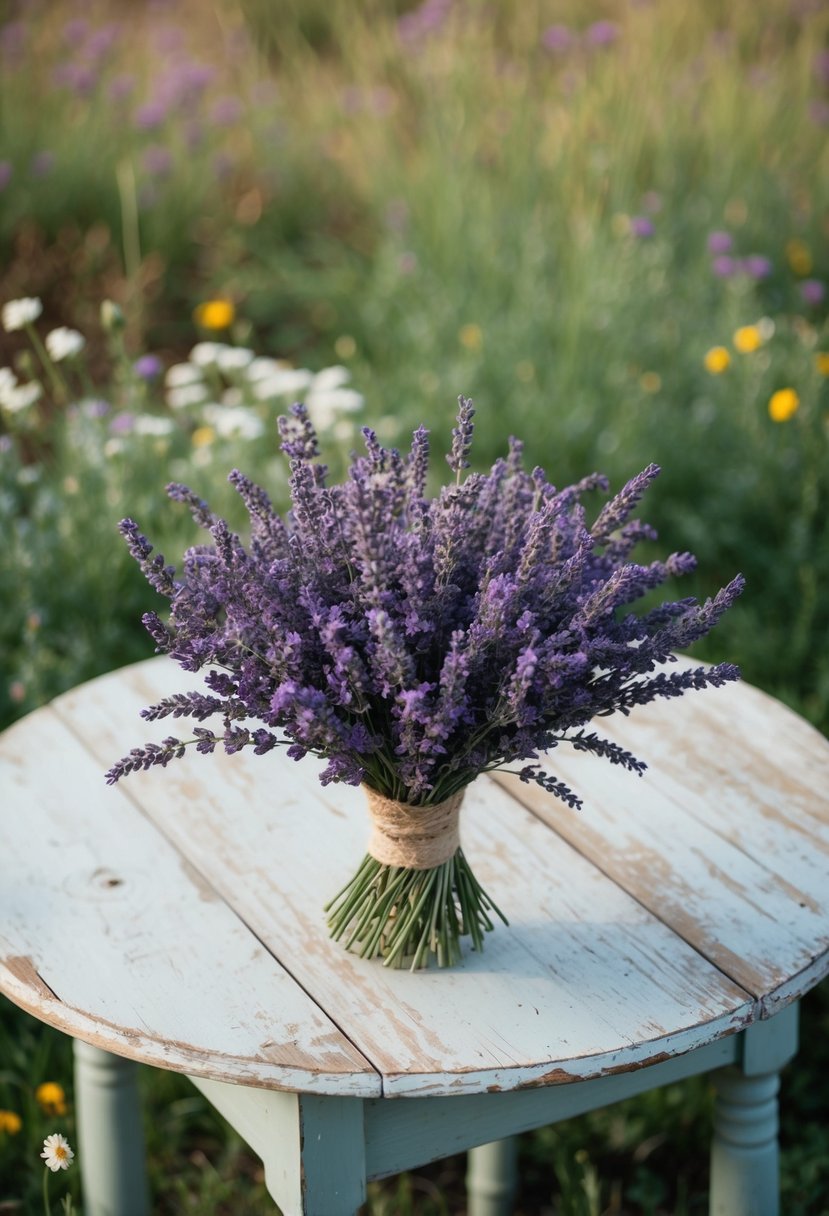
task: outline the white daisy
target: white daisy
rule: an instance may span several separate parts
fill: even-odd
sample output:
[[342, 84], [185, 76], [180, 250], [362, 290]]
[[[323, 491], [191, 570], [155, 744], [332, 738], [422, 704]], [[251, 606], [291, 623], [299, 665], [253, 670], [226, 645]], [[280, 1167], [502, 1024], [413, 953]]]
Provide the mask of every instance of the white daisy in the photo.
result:
[[313, 381], [313, 374], [305, 369], [278, 368], [272, 374], [261, 379], [256, 380], [252, 386], [254, 395], [258, 400], [267, 400], [277, 397], [298, 396], [303, 394]]
[[60, 327], [47, 333], [45, 340], [46, 349], [54, 362], [58, 362], [75, 357], [82, 351], [86, 344], [85, 338], [76, 330], [65, 327]]
[[4, 329], [8, 332], [19, 330], [36, 320], [42, 314], [42, 304], [39, 298], [26, 297], [10, 301], [3, 306], [1, 315]]
[[172, 364], [165, 374], [165, 384], [169, 387], [181, 387], [202, 382], [203, 378], [202, 369], [194, 364], [188, 362]]
[[196, 344], [191, 351], [189, 357], [190, 361], [200, 367], [211, 367], [217, 365], [219, 354], [227, 348], [225, 344], [205, 341]]
[[0, 388], [0, 405], [9, 412], [14, 413], [20, 412], [32, 406], [42, 395], [42, 386], [37, 382], [33, 381], [23, 385], [19, 385], [6, 388]]
[[246, 369], [246, 377], [252, 383], [256, 381], [262, 380], [274, 375], [284, 368], [284, 364], [270, 357], [259, 356], [253, 359]]
[[225, 346], [219, 349], [216, 355], [216, 362], [220, 370], [227, 372], [243, 370], [254, 360], [254, 354], [252, 350], [242, 347]]
[[200, 405], [208, 400], [209, 394], [207, 387], [200, 381], [167, 388], [166, 395], [167, 404], [173, 409], [181, 409], [194, 405]]
[[202, 413], [204, 421], [215, 429], [218, 435], [223, 438], [237, 437], [250, 440], [261, 438], [265, 431], [264, 422], [254, 411], [244, 407], [228, 407], [215, 404], [206, 406]]
[[171, 419], [151, 414], [144, 414], [136, 416], [133, 429], [136, 434], [147, 436], [167, 436], [174, 431], [175, 425]]
[[74, 1158], [74, 1153], [65, 1137], [61, 1134], [56, 1133], [44, 1138], [44, 1148], [40, 1155], [44, 1160], [45, 1167], [55, 1172], [68, 1169]]

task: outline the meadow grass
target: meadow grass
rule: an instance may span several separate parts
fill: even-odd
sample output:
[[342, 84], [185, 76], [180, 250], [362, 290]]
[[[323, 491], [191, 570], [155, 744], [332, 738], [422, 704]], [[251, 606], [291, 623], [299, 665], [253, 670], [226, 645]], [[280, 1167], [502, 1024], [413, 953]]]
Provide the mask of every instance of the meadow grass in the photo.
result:
[[[194, 537], [185, 514], [162, 499], [166, 480], [185, 480], [221, 511], [234, 512], [224, 475], [236, 464], [286, 501], [273, 420], [279, 403], [257, 403], [264, 435], [224, 437], [194, 409], [172, 409], [160, 380], [144, 381], [130, 370], [135, 357], [152, 350], [169, 367], [200, 338], [220, 338], [314, 370], [343, 363], [366, 403], [345, 430], [322, 434], [335, 469], [364, 421], [394, 444], [424, 421], [444, 451], [460, 392], [476, 400], [476, 462], [486, 467], [514, 433], [562, 485], [598, 468], [618, 484], [653, 460], [664, 467], [646, 510], [667, 548], [695, 552], [700, 572], [681, 591], [704, 596], [742, 569], [749, 583], [743, 598], [698, 653], [739, 662], [747, 679], [788, 702], [825, 732], [829, 726], [829, 589], [827, 375], [829, 12], [809, 2], [625, 4], [463, 3], [410, 6], [339, 0], [285, 0], [276, 23], [265, 0], [137, 6], [11, 5], [0, 28], [0, 301], [37, 294], [46, 307], [38, 330], [75, 325], [89, 341], [64, 401], [49, 390], [27, 411], [0, 410], [0, 721], [6, 723], [80, 680], [151, 653], [139, 615], [156, 604], [124, 550], [114, 524], [129, 513], [170, 558]], [[523, 1211], [693, 1213], [703, 1210], [710, 1093], [703, 1081], [523, 1139]], [[179, 1077], [145, 1075], [155, 1211], [269, 1211], [255, 1160]], [[0, 1106], [23, 1114], [21, 1134], [0, 1134], [0, 1197], [36, 1210], [39, 1138], [50, 1132], [32, 1095], [39, 1080], [56, 1078], [71, 1092], [68, 1044], [1, 1004]], [[784, 1088], [784, 1210], [796, 1216], [829, 1211], [829, 1156], [822, 1127], [827, 1111], [811, 1080], [825, 1066], [826, 998], [821, 991], [807, 1001], [804, 1049]], [[372, 1189], [371, 1213], [462, 1211], [462, 1164], [456, 1160]], [[233, 330], [217, 334], [198, 329], [192, 310], [211, 296], [235, 302]], [[0, 334], [0, 358], [24, 381], [39, 372], [24, 334]], [[107, 296], [122, 305], [126, 328], [104, 332], [98, 309]], [[783, 422], [769, 415], [774, 392], [794, 389], [799, 407]], [[125, 415], [158, 419], [155, 433], [115, 423]], [[734, 334], [749, 327], [757, 349], [740, 352]]]

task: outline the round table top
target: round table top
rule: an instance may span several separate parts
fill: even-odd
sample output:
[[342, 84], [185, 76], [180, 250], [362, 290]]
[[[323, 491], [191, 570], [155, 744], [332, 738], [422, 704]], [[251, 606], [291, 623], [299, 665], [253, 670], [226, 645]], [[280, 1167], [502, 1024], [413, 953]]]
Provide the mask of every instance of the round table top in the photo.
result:
[[789, 710], [745, 683], [697, 693], [602, 721], [600, 730], [649, 763], [643, 778], [561, 745], [549, 767], [584, 798], [584, 810], [572, 811], [540, 789], [505, 775], [477, 779], [467, 794], [461, 819], [464, 849], [477, 876], [510, 920], [453, 969], [410, 972], [354, 957], [328, 938], [322, 907], [348, 880], [364, 854], [369, 825], [360, 789], [319, 785], [315, 761], [293, 762], [280, 754], [192, 756], [106, 786], [103, 772], [134, 745], [170, 734], [170, 722], [145, 724], [137, 712], [162, 697], [201, 683], [160, 657], [79, 686], [15, 725], [0, 738], [0, 990], [30, 1013], [79, 1038], [123, 1055], [198, 1076], [275, 1089], [359, 1097], [438, 1095], [513, 1090], [629, 1071], [729, 1035], [806, 993], [829, 968], [829, 742]]

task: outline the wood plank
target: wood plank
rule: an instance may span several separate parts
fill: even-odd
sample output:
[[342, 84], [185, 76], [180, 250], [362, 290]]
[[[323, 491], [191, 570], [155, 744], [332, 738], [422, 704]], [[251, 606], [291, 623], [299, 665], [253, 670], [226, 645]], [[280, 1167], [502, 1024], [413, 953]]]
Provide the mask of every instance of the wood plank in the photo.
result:
[[[409, 974], [356, 958], [328, 939], [321, 906], [348, 878], [364, 852], [368, 829], [362, 791], [343, 786], [320, 787], [310, 758], [297, 765], [274, 752], [266, 756], [194, 757], [127, 778], [120, 786], [168, 836], [383, 1075], [385, 1094], [469, 1093], [567, 1081], [625, 1070], [691, 1049], [745, 1025], [757, 1012], [750, 998], [490, 780], [474, 785], [462, 815], [465, 847], [480, 878], [511, 919], [510, 927], [497, 926], [482, 955], [468, 954], [457, 969]], [[60, 699], [55, 706], [66, 722], [83, 722], [83, 734], [102, 771], [139, 740], [168, 733], [164, 724], [131, 723], [131, 711], [182, 685], [182, 674], [163, 659], [100, 680]]]
[[66, 1032], [108, 1050], [169, 1068], [252, 1085], [364, 1096], [381, 1092], [378, 1075], [218, 896], [133, 806], [123, 790], [105, 787], [99, 765], [80, 747], [76, 737], [50, 708], [42, 709], [16, 725], [0, 739], [0, 781], [3, 793], [0, 821], [0, 987], [12, 1000]]
[[563, 745], [547, 755], [546, 766], [585, 797], [585, 808], [576, 814], [538, 789], [501, 774], [497, 778], [511, 793], [762, 1003], [765, 1014], [808, 991], [829, 969], [829, 742], [784, 706], [744, 683], [634, 710], [630, 716], [602, 719], [598, 732], [626, 747], [650, 766], [641, 779]]

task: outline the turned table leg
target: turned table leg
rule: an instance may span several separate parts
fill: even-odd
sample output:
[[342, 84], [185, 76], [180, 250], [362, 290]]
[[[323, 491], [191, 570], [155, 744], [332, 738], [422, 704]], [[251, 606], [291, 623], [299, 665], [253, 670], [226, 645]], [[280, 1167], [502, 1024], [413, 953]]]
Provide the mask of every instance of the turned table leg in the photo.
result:
[[84, 1216], [149, 1216], [149, 1204], [145, 1168], [144, 1139], [136, 1080], [137, 1067], [135, 1063], [75, 1039], [74, 1046], [78, 1139], [77, 1152], [82, 1181]]
[[779, 1216], [778, 1090], [780, 1069], [795, 1054], [797, 1047], [797, 1004], [793, 1003], [773, 1018], [756, 1023], [743, 1033], [743, 1058], [740, 1066], [724, 1069], [714, 1074], [716, 1097], [711, 1162], [710, 1216]]
[[469, 1150], [466, 1180], [468, 1201], [468, 1216], [508, 1216], [512, 1211], [518, 1181], [517, 1165], [518, 1137], [509, 1137], [504, 1139], [483, 1145]]

